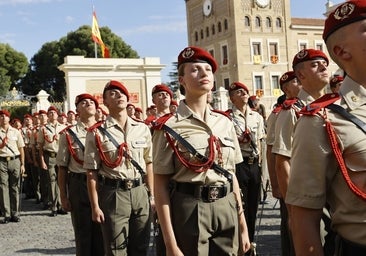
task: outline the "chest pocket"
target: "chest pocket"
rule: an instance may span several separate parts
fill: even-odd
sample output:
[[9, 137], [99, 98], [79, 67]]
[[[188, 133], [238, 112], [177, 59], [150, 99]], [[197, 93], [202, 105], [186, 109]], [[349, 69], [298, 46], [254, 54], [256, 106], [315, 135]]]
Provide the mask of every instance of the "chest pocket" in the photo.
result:
[[[224, 162], [224, 164], [227, 164], [231, 159], [231, 161], [235, 161], [234, 156], [235, 158], [235, 145], [233, 139], [234, 138], [226, 137], [218, 137], [220, 143], [222, 155], [222, 159]], [[234, 139], [236, 139], [235, 137]]]

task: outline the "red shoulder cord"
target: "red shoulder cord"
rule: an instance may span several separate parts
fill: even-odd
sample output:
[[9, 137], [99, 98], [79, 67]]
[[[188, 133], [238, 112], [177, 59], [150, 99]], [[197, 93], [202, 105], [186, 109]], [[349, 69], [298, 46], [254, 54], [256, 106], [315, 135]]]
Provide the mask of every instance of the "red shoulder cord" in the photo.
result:
[[97, 132], [95, 133], [96, 143], [97, 147], [99, 151], [99, 154], [104, 164], [110, 168], [113, 169], [120, 165], [122, 161], [124, 152], [124, 150], [126, 151], [128, 150], [127, 145], [127, 143], [121, 143], [118, 149], [118, 155], [115, 161], [114, 162], [109, 159], [103, 151], [102, 148], [102, 143], [99, 135]]
[[45, 127], [42, 127], [42, 131], [45, 139], [48, 143], [54, 143], [52, 142], [57, 141], [57, 134], [54, 134], [51, 140], [49, 137], [45, 132]]
[[65, 133], [66, 139], [68, 144], [68, 148], [71, 155], [75, 161], [81, 165], [83, 165], [84, 161], [78, 158], [78, 157], [73, 147], [72, 146], [73, 142], [72, 144], [71, 136], [66, 132]]
[[342, 174], [348, 186], [353, 193], [360, 198], [366, 201], [366, 193], [359, 189], [352, 181], [348, 173], [348, 171], [346, 165], [344, 161], [343, 156], [338, 143], [334, 129], [330, 121], [326, 119], [325, 118], [327, 132], [330, 142], [332, 148], [337, 161], [340, 167], [341, 171]]
[[171, 147], [175, 153], [181, 163], [187, 168], [197, 173], [204, 172], [211, 168], [215, 158], [214, 145], [215, 145], [218, 152], [219, 162], [219, 166], [223, 163], [222, 159], [222, 155], [221, 148], [219, 142], [215, 136], [211, 135], [209, 139], [209, 150], [210, 154], [206, 162], [202, 163], [193, 163], [187, 160], [182, 156], [181, 155], [177, 147], [175, 142], [168, 133], [165, 133], [167, 139]]
[[2, 139], [2, 143], [0, 145], [0, 149], [4, 148], [5, 144], [6, 146], [8, 141], [7, 135], [6, 137]]

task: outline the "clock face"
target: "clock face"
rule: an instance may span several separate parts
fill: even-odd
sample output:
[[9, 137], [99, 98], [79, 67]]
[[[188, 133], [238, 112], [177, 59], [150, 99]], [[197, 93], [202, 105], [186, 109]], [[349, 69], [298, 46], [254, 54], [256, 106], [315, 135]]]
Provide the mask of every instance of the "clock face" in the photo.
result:
[[212, 10], [212, 1], [210, 0], [205, 0], [203, 4], [203, 12], [205, 16], [209, 16], [211, 14]]
[[268, 6], [270, 2], [270, 0], [255, 0], [256, 4], [260, 7], [263, 8]]

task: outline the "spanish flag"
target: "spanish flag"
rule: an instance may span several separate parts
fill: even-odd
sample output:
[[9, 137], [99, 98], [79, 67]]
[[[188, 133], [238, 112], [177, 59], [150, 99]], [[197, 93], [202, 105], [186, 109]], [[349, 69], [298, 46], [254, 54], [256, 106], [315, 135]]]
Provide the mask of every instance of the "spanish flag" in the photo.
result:
[[101, 49], [103, 58], [109, 58], [110, 56], [109, 50], [105, 45], [101, 37], [97, 20], [95, 11], [93, 11], [92, 31], [92, 37], [93, 41], [101, 46]]

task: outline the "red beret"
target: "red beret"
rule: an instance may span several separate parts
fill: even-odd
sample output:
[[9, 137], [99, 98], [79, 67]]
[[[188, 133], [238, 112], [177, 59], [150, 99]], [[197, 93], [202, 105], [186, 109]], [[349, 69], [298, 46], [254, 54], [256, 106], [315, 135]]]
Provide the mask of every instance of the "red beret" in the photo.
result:
[[96, 109], [100, 110], [103, 115], [108, 115], [108, 114], [103, 108], [99, 107]]
[[67, 118], [66, 114], [63, 112], [59, 114], [59, 117], [63, 117]]
[[10, 112], [8, 110], [4, 109], [3, 109], [1, 110], [0, 111], [0, 115], [7, 115], [5, 116], [10, 117]]
[[231, 92], [235, 90], [242, 89], [244, 89], [245, 90], [247, 94], [249, 94], [249, 90], [247, 86], [242, 83], [238, 82], [233, 82], [229, 87], [229, 92]]
[[128, 103], [127, 106], [127, 108], [131, 106], [135, 109], [135, 107], [132, 103]]
[[366, 1], [352, 0], [353, 1], [348, 1], [340, 5], [331, 13], [329, 15], [325, 22], [323, 33], [323, 40], [326, 41], [331, 34], [342, 27], [361, 20], [366, 19]]
[[323, 58], [327, 63], [327, 65], [329, 64], [329, 60], [328, 58], [323, 51], [318, 50], [314, 49], [302, 49], [302, 50], [298, 52], [295, 56], [293, 60], [292, 66], [293, 68], [298, 64], [305, 61], [314, 60], [319, 58]]
[[[70, 113], [75, 115], [76, 113], [74, 111], [70, 110], [66, 113], [69, 114]], [[76, 102], [75, 103], [77, 106]]]
[[142, 113], [143, 112], [141, 108], [140, 107], [136, 107], [135, 110], [135, 112], [139, 112]]
[[281, 76], [279, 83], [280, 81], [280, 83], [281, 89], [283, 85], [288, 82], [296, 78], [296, 75], [294, 71], [289, 71], [285, 73]]
[[39, 114], [39, 112], [34, 112], [36, 113], [33, 113], [32, 117], [37, 117]]
[[[85, 93], [83, 94], [77, 95], [75, 99], [75, 106], [76, 106], [82, 101], [86, 99], [90, 99], [91, 100], [95, 103], [95, 107], [98, 108], [98, 102], [96, 98], [89, 94]], [[73, 112], [71, 113], [75, 114], [73, 111], [69, 110], [68, 113]]]
[[60, 111], [54, 106], [50, 106], [47, 111], [47, 113], [51, 111], [54, 111], [58, 113]]
[[45, 110], [41, 110], [37, 113], [42, 114], [46, 114], [47, 116], [47, 112]]
[[28, 118], [32, 118], [33, 117], [29, 114], [25, 114], [23, 117], [24, 119]]
[[173, 105], [178, 106], [178, 102], [176, 100], [172, 100], [170, 105]]
[[126, 87], [120, 82], [115, 80], [111, 80], [106, 84], [104, 88], [103, 95], [104, 95], [107, 90], [117, 89], [121, 91], [122, 93], [126, 95], [128, 102], [129, 100], [129, 93]]
[[335, 87], [338, 83], [343, 81], [345, 79], [341, 76], [337, 76], [333, 77], [330, 81], [330, 87]]
[[216, 71], [218, 66], [216, 61], [209, 52], [205, 51], [204, 49], [192, 46], [188, 47], [187, 47], [181, 51], [178, 57], [178, 69], [181, 64], [189, 62], [203, 62], [208, 63], [211, 65], [213, 74]]
[[163, 84], [157, 84], [159, 85], [155, 85], [152, 90], [152, 95], [158, 92], [159, 92], [163, 91], [168, 93], [169, 94], [171, 98], [173, 98], [173, 94], [171, 90], [167, 85]]
[[253, 95], [248, 98], [252, 101], [258, 100], [257, 99], [256, 95]]

